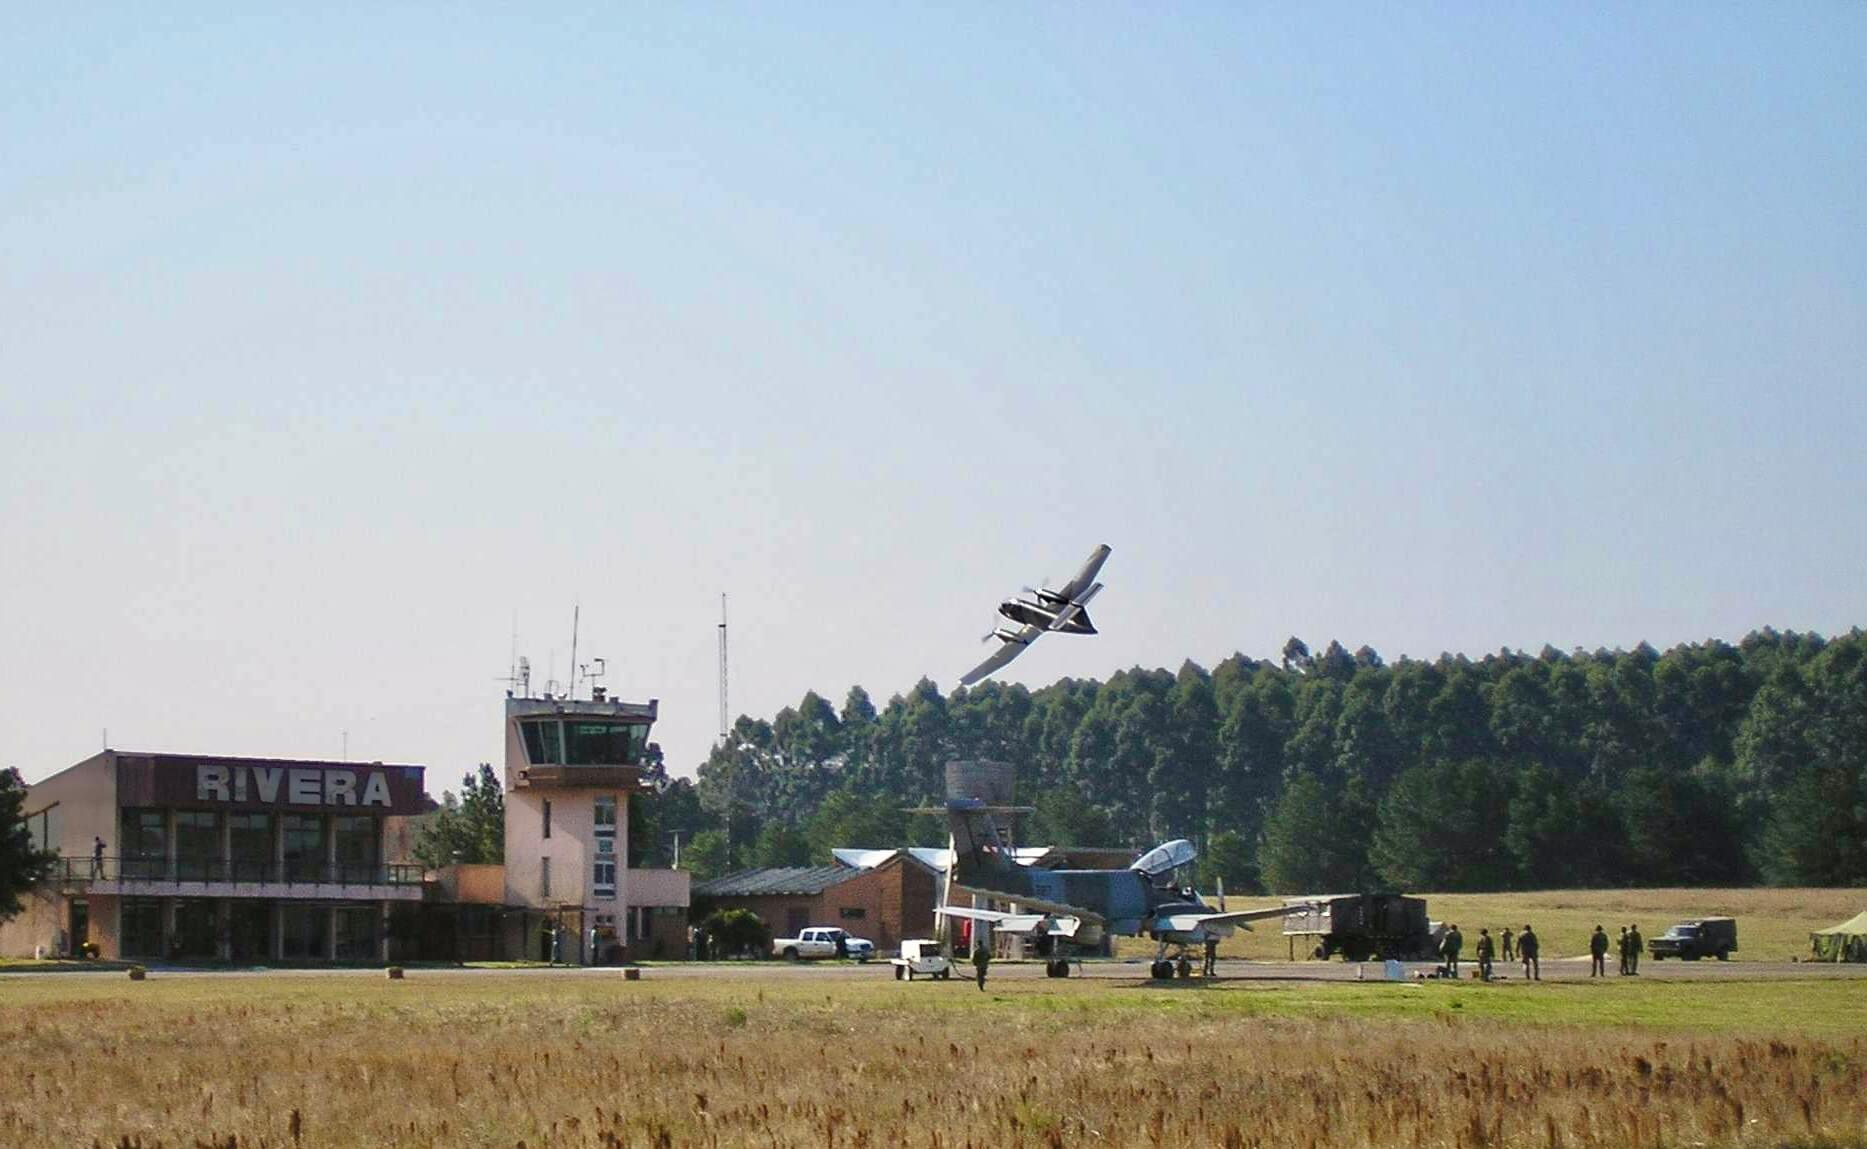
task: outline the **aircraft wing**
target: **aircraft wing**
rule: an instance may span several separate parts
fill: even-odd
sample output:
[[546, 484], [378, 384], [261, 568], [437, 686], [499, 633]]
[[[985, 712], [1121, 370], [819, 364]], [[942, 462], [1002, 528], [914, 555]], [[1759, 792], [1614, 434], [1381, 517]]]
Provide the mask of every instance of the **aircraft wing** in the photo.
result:
[[1077, 601], [1091, 585], [1111, 552], [1111, 548], [1105, 544], [1096, 548], [1080, 571], [1056, 593], [1067, 602]]
[[1251, 921], [1285, 917], [1288, 911], [1287, 907], [1280, 906], [1253, 910], [1210, 913], [1185, 913], [1165, 915], [1156, 919], [1156, 928], [1177, 931], [1190, 931], [1203, 926], [1218, 926], [1243, 925], [1248, 929]]
[[937, 916], [955, 917], [989, 922], [999, 931], [1016, 934], [1030, 934], [1039, 933], [1057, 936], [1071, 937], [1077, 933], [1081, 925], [1080, 919], [1074, 917], [1042, 914], [1022, 914], [950, 906], [936, 908], [934, 912]]
[[1001, 669], [1025, 650], [1033, 639], [1045, 632], [1042, 627], [1027, 625], [1018, 632], [1018, 637], [1008, 640], [1001, 640], [1001, 647], [980, 664], [961, 677], [960, 685], [969, 686]]
[[1049, 630], [1060, 630], [1084, 610], [1088, 604], [1103, 587], [1102, 583], [1094, 583], [1081, 596], [1066, 604], [1049, 623]]

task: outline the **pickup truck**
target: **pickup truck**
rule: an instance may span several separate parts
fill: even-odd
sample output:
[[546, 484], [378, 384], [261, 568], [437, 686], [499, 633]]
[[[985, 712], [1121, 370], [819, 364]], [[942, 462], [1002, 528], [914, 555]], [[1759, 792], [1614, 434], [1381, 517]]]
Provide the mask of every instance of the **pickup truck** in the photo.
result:
[[793, 961], [815, 958], [832, 958], [846, 956], [864, 963], [874, 956], [874, 944], [869, 940], [852, 936], [842, 929], [834, 927], [814, 927], [803, 930], [796, 938], [778, 938], [772, 942], [772, 955]]

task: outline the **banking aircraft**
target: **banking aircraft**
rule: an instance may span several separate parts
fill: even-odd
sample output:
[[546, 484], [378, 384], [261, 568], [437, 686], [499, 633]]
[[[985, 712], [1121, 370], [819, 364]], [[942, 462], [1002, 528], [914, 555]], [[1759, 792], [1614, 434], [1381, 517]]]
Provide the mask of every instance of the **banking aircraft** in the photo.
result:
[[960, 679], [960, 686], [970, 686], [1001, 669], [1020, 654], [1039, 636], [1052, 632], [1089, 635], [1097, 633], [1086, 612], [1086, 606], [1104, 586], [1094, 579], [1111, 552], [1110, 546], [1100, 545], [1091, 555], [1078, 574], [1061, 588], [1026, 589], [1027, 597], [1014, 597], [1001, 603], [997, 612], [1013, 625], [1000, 626], [985, 637], [984, 641], [999, 640], [1001, 645], [991, 656]]
[[1149, 937], [1159, 943], [1150, 972], [1155, 979], [1188, 974], [1188, 948], [1203, 945], [1210, 938], [1226, 938], [1252, 921], [1284, 917], [1284, 905], [1232, 912], [1208, 904], [1190, 887], [1175, 886], [1175, 872], [1195, 861], [1197, 850], [1189, 840], [1173, 840], [1148, 851], [1124, 870], [1047, 870], [1017, 864], [990, 815], [1008, 809], [988, 807], [976, 799], [952, 799], [946, 804], [953, 846], [948, 890], [962, 890], [1037, 911], [1017, 913], [949, 906], [935, 910], [938, 915], [989, 922], [998, 930], [1038, 938], [1048, 952], [1047, 977], [1067, 977], [1069, 948], [1098, 946], [1106, 933]]

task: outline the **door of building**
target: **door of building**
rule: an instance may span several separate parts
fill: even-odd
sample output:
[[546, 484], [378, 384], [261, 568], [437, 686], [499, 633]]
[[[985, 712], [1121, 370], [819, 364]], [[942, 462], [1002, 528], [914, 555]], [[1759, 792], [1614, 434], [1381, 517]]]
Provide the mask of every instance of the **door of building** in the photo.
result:
[[69, 939], [70, 953], [73, 957], [82, 955], [84, 943], [88, 940], [88, 930], [89, 912], [88, 901], [81, 899], [72, 899], [69, 904]]
[[178, 899], [175, 905], [174, 929], [171, 939], [171, 957], [185, 959], [212, 959], [218, 956], [216, 942], [218, 912], [215, 902], [205, 899]]

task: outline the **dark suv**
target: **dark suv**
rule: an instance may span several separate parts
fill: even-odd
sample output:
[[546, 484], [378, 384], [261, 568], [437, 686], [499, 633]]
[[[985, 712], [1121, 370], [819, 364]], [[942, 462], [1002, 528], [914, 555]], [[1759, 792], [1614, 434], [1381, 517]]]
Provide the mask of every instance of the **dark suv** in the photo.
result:
[[1713, 917], [1684, 922], [1672, 926], [1664, 934], [1648, 942], [1649, 955], [1656, 961], [1670, 956], [1692, 961], [1711, 955], [1722, 961], [1738, 948], [1735, 919], [1727, 917]]

